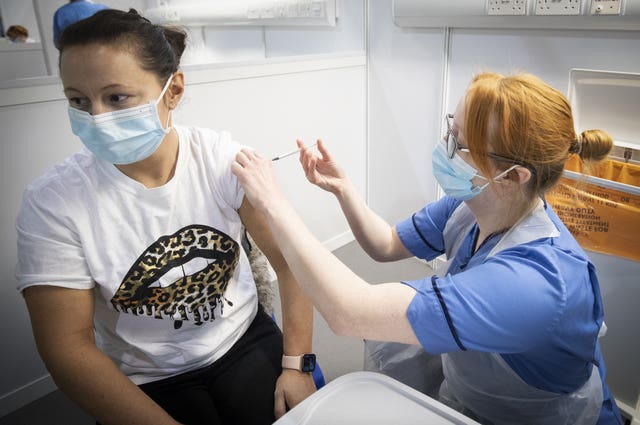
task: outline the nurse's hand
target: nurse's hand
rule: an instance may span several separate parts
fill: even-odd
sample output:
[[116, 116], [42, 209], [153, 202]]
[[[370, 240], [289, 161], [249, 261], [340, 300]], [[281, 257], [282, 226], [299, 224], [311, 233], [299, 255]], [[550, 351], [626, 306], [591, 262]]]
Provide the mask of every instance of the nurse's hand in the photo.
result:
[[285, 200], [284, 196], [278, 186], [272, 167], [271, 161], [260, 156], [257, 152], [243, 148], [236, 156], [235, 160], [231, 167], [232, 172], [236, 175], [245, 192], [245, 195], [254, 208], [262, 213], [266, 213], [271, 205], [277, 202]]
[[295, 141], [301, 150], [300, 155], [300, 161], [308, 181], [316, 185], [325, 190], [337, 195], [343, 189], [346, 180], [346, 176], [324, 146], [323, 142], [319, 139], [317, 142], [317, 148], [322, 156], [318, 156], [310, 149], [304, 147], [304, 143], [299, 140]]

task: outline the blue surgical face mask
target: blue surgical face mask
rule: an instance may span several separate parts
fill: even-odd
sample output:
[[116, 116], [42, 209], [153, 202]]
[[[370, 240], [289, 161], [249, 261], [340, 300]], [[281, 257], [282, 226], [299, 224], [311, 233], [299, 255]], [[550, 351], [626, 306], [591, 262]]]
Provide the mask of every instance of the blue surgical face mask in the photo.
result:
[[159, 118], [157, 106], [164, 95], [172, 79], [172, 75], [166, 83], [158, 99], [143, 105], [97, 115], [93, 115], [69, 106], [68, 110], [72, 131], [95, 156], [112, 164], [129, 164], [145, 159], [155, 152], [170, 128], [164, 129]]
[[[477, 170], [473, 167], [465, 162], [459, 155], [455, 155], [451, 160], [448, 156], [443, 142], [439, 142], [433, 152], [432, 159], [433, 172], [436, 179], [446, 194], [456, 199], [463, 201], [470, 200], [484, 190], [489, 184], [488, 180], [483, 186], [475, 186], [471, 181], [474, 177], [478, 177], [487, 180], [484, 176], [479, 175]], [[502, 177], [518, 165], [514, 165], [496, 176], [494, 180]]]

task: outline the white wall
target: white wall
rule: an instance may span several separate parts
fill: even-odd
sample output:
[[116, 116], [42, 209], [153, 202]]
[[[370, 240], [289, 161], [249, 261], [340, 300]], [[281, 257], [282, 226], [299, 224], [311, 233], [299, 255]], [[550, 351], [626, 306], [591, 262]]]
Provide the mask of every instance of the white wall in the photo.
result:
[[440, 136], [439, 129], [441, 118], [439, 106], [443, 84], [442, 74], [443, 64], [443, 30], [405, 30], [395, 26], [391, 18], [391, 1], [370, 1], [369, 6], [370, 25], [368, 49], [369, 67], [369, 185], [369, 200], [371, 207], [391, 223], [401, 220], [425, 204], [427, 200], [435, 199], [436, 185], [431, 173], [431, 150]]
[[29, 37], [36, 41], [40, 41], [39, 29], [35, 17], [32, 1], [16, 0], [0, 0], [0, 13], [2, 14], [4, 30], [6, 31], [11, 25], [22, 25], [29, 31]]
[[[338, 1], [338, 17], [335, 27], [274, 27], [248, 26], [226, 27], [189, 27], [190, 44], [183, 58], [183, 65], [253, 60], [262, 58], [359, 51], [364, 50], [364, 17], [362, 0]], [[0, 0], [0, 12], [4, 11], [6, 28], [8, 20], [24, 22], [37, 39], [41, 40], [40, 51], [30, 53], [32, 63], [36, 60], [38, 67], [16, 66], [4, 72], [5, 64], [14, 59], [0, 52], [0, 61], [4, 64], [0, 71], [0, 81], [10, 79], [58, 74], [57, 64], [58, 53], [53, 44], [53, 15], [58, 8], [69, 0], [36, 0], [25, 2], [21, 0]], [[94, 0], [111, 8], [126, 10], [133, 8], [144, 14], [146, 7], [158, 7], [157, 0]], [[168, 4], [184, 4], [186, 0], [167, 0]]]
[[[255, 147], [268, 158], [296, 149], [295, 139], [300, 139], [311, 145], [317, 138], [322, 138], [332, 152], [350, 171], [356, 187], [364, 192], [365, 180], [365, 57], [362, 53], [357, 55], [319, 55], [299, 57], [293, 62], [291, 58], [285, 62], [279, 59], [267, 61], [271, 65], [236, 65], [237, 76], [230, 76], [223, 67], [204, 70], [187, 70], [186, 79], [191, 82], [183, 102], [176, 112], [177, 122], [229, 131], [238, 142]], [[285, 192], [316, 236], [330, 248], [341, 246], [352, 238], [338, 205], [329, 194], [308, 184], [296, 156], [275, 162], [274, 167]]]
[[520, 70], [536, 74], [561, 91], [567, 93], [570, 68], [587, 68], [640, 72], [640, 31], [595, 31], [451, 29], [449, 33], [443, 29], [401, 28], [392, 23], [392, 0], [379, 0], [369, 2], [369, 108], [370, 202], [373, 208], [390, 221], [395, 222], [421, 207], [425, 201], [436, 199], [436, 184], [431, 173], [431, 151], [442, 135], [443, 111], [452, 111], [474, 73], [486, 70], [507, 73]]
[[47, 70], [41, 43], [0, 43], [0, 81], [21, 78], [37, 77], [47, 74]]
[[304, 55], [360, 51], [364, 51], [364, 23], [363, 2], [359, 0], [338, 1], [338, 15], [335, 27], [287, 27], [269, 26], [265, 27], [255, 26], [219, 27], [191, 27], [190, 32], [191, 44], [185, 53], [184, 62], [189, 63], [224, 62]]
[[43, 173], [49, 165], [77, 149], [77, 145], [69, 138], [60, 140], [57, 135], [70, 133], [64, 102], [58, 100], [33, 104], [25, 104], [8, 107], [0, 107], [0, 127], [2, 131], [2, 155], [0, 159], [0, 175], [3, 201], [0, 205], [0, 283], [0, 332], [3, 348], [0, 353], [0, 416], [8, 411], [11, 406], [19, 406], [45, 394], [55, 388], [50, 380], [35, 348], [25, 304], [20, 294], [15, 290], [16, 282], [14, 274], [16, 260], [16, 235], [14, 223], [23, 189], [27, 183]]
[[14, 43], [4, 42], [0, 43], [0, 80], [31, 77], [45, 75], [47, 73], [43, 49], [40, 39], [39, 29], [36, 21], [32, 1], [26, 2], [22, 0], [0, 0], [0, 14], [3, 20], [4, 32], [12, 25], [22, 25], [29, 31], [29, 43]]

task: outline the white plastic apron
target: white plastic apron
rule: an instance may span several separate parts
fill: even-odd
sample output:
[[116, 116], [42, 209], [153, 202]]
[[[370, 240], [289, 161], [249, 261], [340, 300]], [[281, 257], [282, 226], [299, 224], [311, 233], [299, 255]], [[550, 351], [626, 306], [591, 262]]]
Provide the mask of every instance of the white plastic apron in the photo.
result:
[[[581, 388], [570, 394], [559, 394], [538, 389], [529, 385], [520, 378], [503, 359], [500, 354], [474, 351], [460, 351], [442, 355], [443, 370], [445, 379], [440, 389], [439, 400], [482, 423], [493, 424], [573, 424], [588, 425], [595, 424], [598, 418], [603, 399], [601, 378], [597, 366], [592, 367], [591, 376]], [[543, 202], [540, 200], [537, 206], [506, 233], [488, 255], [493, 256], [498, 252], [516, 245], [547, 237], [557, 237], [559, 233], [544, 210]], [[475, 218], [464, 202], [455, 211], [445, 227], [444, 236], [447, 258], [452, 259], [475, 222]], [[448, 270], [450, 261], [438, 270]]]

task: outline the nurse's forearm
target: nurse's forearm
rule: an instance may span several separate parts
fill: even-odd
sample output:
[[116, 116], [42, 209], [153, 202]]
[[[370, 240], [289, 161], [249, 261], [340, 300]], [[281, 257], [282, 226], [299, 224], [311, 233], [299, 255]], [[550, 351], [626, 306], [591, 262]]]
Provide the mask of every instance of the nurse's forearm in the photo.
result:
[[349, 179], [345, 178], [345, 183], [340, 192], [335, 194], [340, 204], [342, 210], [357, 241], [370, 257], [377, 261], [394, 261], [410, 257], [410, 252], [403, 247], [397, 237], [395, 237], [394, 230], [388, 223], [375, 213], [368, 207]]
[[274, 237], [299, 284], [335, 333], [343, 335], [411, 343], [418, 343], [406, 316], [406, 310], [415, 292], [411, 287], [398, 283], [370, 285], [355, 274], [331, 253], [311, 234], [289, 202], [283, 199], [271, 203], [265, 212]]

